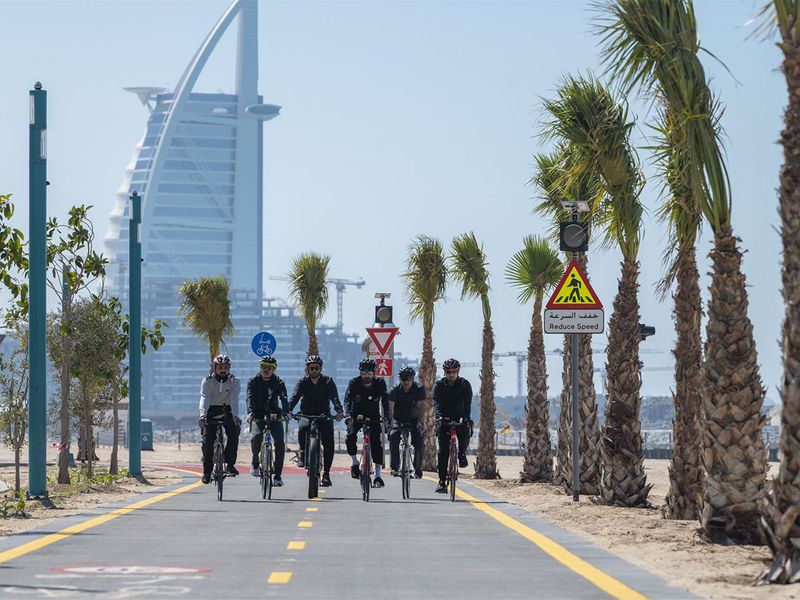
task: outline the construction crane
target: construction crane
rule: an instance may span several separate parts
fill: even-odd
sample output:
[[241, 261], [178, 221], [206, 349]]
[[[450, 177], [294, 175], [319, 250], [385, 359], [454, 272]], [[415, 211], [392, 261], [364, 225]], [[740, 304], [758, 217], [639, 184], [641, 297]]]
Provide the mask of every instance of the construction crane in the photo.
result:
[[528, 355], [527, 352], [521, 351], [511, 351], [513, 352], [495, 353], [493, 355], [494, 359], [501, 357], [512, 357], [516, 358], [517, 374], [517, 397], [523, 397], [523, 366], [526, 364]]
[[[337, 309], [337, 317], [336, 328], [341, 334], [343, 331], [343, 294], [347, 285], [354, 286], [359, 289], [366, 285], [362, 277], [356, 280], [337, 278], [329, 278], [326, 279], [326, 283], [334, 285], [336, 289]], [[290, 278], [286, 276], [270, 276], [269, 280], [290, 281]]]
[[[658, 372], [673, 371], [674, 367], [670, 366], [666, 366], [644, 367], [644, 366], [640, 368], [640, 372]], [[596, 373], [601, 373], [602, 384], [603, 390], [603, 395], [606, 396], [607, 380], [607, 372], [605, 367], [596, 367], [592, 370]]]

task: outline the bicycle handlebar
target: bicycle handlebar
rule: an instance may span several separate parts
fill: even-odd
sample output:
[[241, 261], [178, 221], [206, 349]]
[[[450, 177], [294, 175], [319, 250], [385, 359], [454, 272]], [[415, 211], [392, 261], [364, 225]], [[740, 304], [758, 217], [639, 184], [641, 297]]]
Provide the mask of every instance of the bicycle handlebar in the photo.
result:
[[297, 420], [303, 419], [316, 420], [330, 420], [335, 417], [331, 415], [308, 415], [297, 413], [289, 413], [290, 417]]

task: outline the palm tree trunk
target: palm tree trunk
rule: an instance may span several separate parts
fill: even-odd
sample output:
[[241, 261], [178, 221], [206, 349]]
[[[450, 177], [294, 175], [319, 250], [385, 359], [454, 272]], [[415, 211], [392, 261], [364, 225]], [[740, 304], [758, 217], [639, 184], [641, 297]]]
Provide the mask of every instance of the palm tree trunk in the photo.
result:
[[572, 491], [571, 437], [571, 424], [572, 420], [571, 401], [571, 380], [570, 376], [571, 354], [571, 344], [570, 335], [565, 335], [562, 353], [563, 360], [562, 369], [562, 390], [560, 400], [559, 418], [557, 434], [556, 465], [556, 470], [553, 483], [559, 485], [566, 491]]
[[675, 390], [673, 397], [675, 412], [673, 423], [673, 442], [672, 459], [669, 468], [670, 486], [662, 512], [666, 519], [697, 520], [703, 492], [703, 475], [700, 465], [700, 392], [702, 355], [701, 350], [701, 299], [695, 249], [690, 246], [679, 250], [676, 276], [677, 288], [674, 297], [675, 306], [673, 312], [676, 330], [676, 341], [673, 353], [675, 358]]
[[599, 499], [602, 504], [630, 507], [647, 507], [647, 496], [652, 486], [646, 484], [640, 416], [641, 397], [640, 392], [641, 383], [639, 349], [638, 263], [623, 262], [618, 292], [613, 304], [614, 309], [609, 325], [608, 362], [606, 366], [608, 381], [602, 451], [602, 467]]
[[482, 338], [480, 401], [480, 428], [475, 470], [475, 476], [479, 479], [498, 479], [499, 475], [497, 470], [495, 440], [495, 417], [496, 409], [494, 400], [495, 386], [495, 375], [492, 363], [495, 346], [493, 330], [490, 319], [484, 319]]
[[526, 416], [526, 443], [523, 469], [520, 473], [521, 482], [548, 482], [553, 480], [553, 465], [549, 425], [549, 410], [546, 362], [543, 331], [541, 316], [543, 300], [543, 292], [537, 292], [531, 324], [528, 349], [527, 397]]
[[[601, 455], [601, 436], [596, 395], [596, 390], [594, 386], [594, 370], [592, 346], [593, 335], [586, 334], [579, 337], [579, 344], [580, 354], [579, 358], [580, 404], [579, 408], [581, 421], [579, 425], [580, 431], [580, 448], [579, 469], [582, 494], [595, 495], [599, 494]], [[584, 271], [588, 275], [588, 257], [586, 253], [579, 253], [579, 261]], [[571, 478], [569, 483], [571, 491]]]
[[782, 403], [780, 449], [782, 458], [779, 472], [763, 505], [761, 523], [765, 538], [774, 558], [771, 568], [761, 575], [761, 580], [773, 583], [797, 583], [800, 570], [800, 548], [797, 542], [800, 538], [800, 435], [800, 248], [796, 242], [800, 237], [800, 202], [797, 197], [800, 186], [800, 163], [797, 158], [800, 150], [800, 45], [791, 37], [784, 36], [782, 48], [786, 54], [782, 67], [790, 93], [781, 140], [784, 148], [784, 163], [781, 173], [780, 198], [780, 211], [782, 223], [783, 257], [782, 280], [786, 312], [782, 330], [784, 373], [780, 391]]
[[425, 331], [423, 339], [423, 346], [420, 367], [420, 380], [425, 390], [426, 400], [421, 420], [423, 428], [424, 444], [424, 450], [422, 468], [427, 471], [436, 471], [437, 457], [437, 438], [435, 428], [435, 418], [432, 399], [436, 372], [432, 343], [432, 335], [430, 331]]
[[713, 266], [701, 389], [703, 417], [701, 424], [703, 447], [702, 459], [706, 474], [706, 484], [701, 517], [702, 535], [710, 541], [755, 544], [763, 543], [758, 527], [758, 502], [762, 498], [766, 475], [766, 449], [761, 435], [765, 419], [761, 412], [765, 390], [761, 381], [751, 323], [748, 317], [748, 304], [745, 277], [741, 270], [741, 254], [737, 245], [738, 240], [729, 233], [716, 239], [711, 256]]
[[317, 337], [315, 331], [312, 329], [308, 329], [308, 355], [319, 355], [319, 350]]

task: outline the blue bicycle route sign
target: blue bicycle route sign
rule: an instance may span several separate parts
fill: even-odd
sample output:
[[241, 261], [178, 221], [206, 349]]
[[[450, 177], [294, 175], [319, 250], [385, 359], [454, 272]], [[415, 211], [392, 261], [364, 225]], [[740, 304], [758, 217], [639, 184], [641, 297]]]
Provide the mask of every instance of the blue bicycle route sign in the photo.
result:
[[277, 347], [277, 343], [275, 337], [269, 332], [264, 331], [257, 334], [252, 338], [251, 347], [253, 351], [257, 356], [262, 357], [274, 354]]

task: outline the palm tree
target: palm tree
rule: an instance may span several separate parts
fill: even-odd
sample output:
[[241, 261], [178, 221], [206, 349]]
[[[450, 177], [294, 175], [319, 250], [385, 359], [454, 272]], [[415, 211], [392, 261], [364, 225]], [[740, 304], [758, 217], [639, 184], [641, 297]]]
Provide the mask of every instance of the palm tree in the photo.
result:
[[319, 354], [319, 350], [316, 333], [316, 324], [326, 311], [328, 303], [328, 291], [326, 281], [328, 276], [330, 256], [313, 253], [301, 254], [301, 255], [293, 260], [292, 268], [289, 274], [290, 284], [290, 297], [298, 307], [306, 323], [308, 335], [308, 355]]
[[443, 247], [439, 240], [421, 234], [410, 246], [406, 269], [402, 276], [407, 288], [408, 299], [410, 306], [409, 318], [411, 322], [422, 319], [423, 331], [423, 343], [419, 377], [426, 393], [426, 406], [422, 416], [422, 421], [425, 438], [425, 449], [423, 459], [423, 470], [436, 470], [436, 438], [434, 416], [432, 402], [432, 394], [436, 373], [432, 339], [436, 303], [445, 299], [447, 272]]
[[[674, 127], [686, 141], [681, 147], [686, 166], [686, 178], [694, 200], [713, 233], [712, 276], [701, 383], [701, 432], [703, 451], [701, 455], [706, 478], [700, 519], [704, 538], [721, 542], [760, 543], [761, 537], [758, 527], [758, 503], [762, 499], [766, 476], [766, 452], [761, 433], [765, 419], [761, 413], [764, 395], [748, 308], [745, 278], [741, 269], [741, 253], [731, 225], [731, 199], [728, 176], [722, 155], [719, 122], [720, 107], [712, 96], [703, 67], [693, 46], [697, 38], [692, 5], [686, 0], [675, 2], [649, 0], [641, 14], [667, 14], [663, 17], [642, 19], [642, 25], [666, 46], [675, 43], [675, 36], [668, 33], [662, 38], [660, 23], [665, 22], [680, 32], [680, 44], [689, 51], [681, 52], [678, 60], [670, 56], [648, 63], [641, 70], [629, 69], [621, 81], [657, 81], [662, 95], [671, 101], [671, 115], [680, 120]], [[628, 54], [642, 52], [640, 47], [622, 44], [617, 51], [621, 71], [627, 69], [621, 59]], [[673, 25], [678, 18], [683, 25]]]
[[[565, 172], [575, 172], [571, 167], [578, 158], [576, 152], [568, 146], [561, 145], [552, 155], [536, 155], [537, 169], [532, 181], [545, 192], [533, 211], [549, 218], [550, 225], [549, 236], [556, 243], [559, 238], [559, 222], [571, 218], [571, 213], [566, 213], [561, 205], [563, 200], [586, 199], [593, 207], [597, 204], [600, 193], [599, 181], [595, 173], [587, 171], [576, 177], [566, 178]], [[601, 440], [594, 377], [594, 370], [591, 334], [579, 335], [579, 418], [579, 467], [580, 493], [594, 495], [599, 494], [601, 446]], [[572, 382], [570, 377], [571, 359], [571, 335], [565, 335], [563, 344], [562, 389], [560, 404], [556, 458], [556, 470], [553, 481], [568, 492], [572, 492], [571, 433], [572, 414], [571, 409]], [[586, 253], [579, 253], [579, 261], [585, 273], [588, 269], [588, 258]], [[597, 213], [592, 211], [588, 220], [590, 233]]]
[[491, 310], [488, 294], [490, 287], [486, 256], [482, 245], [477, 240], [473, 232], [455, 237], [452, 241], [450, 260], [451, 264], [450, 272], [453, 277], [462, 287], [461, 298], [480, 298], [483, 316], [480, 386], [480, 424], [478, 446], [475, 467], [476, 479], [499, 479], [496, 461], [495, 434], [495, 414], [496, 410], [494, 401], [495, 383], [495, 374], [493, 368], [493, 355], [495, 347], [494, 336], [491, 320]]
[[670, 488], [662, 511], [665, 517], [676, 519], [697, 519], [703, 491], [703, 479], [700, 460], [701, 315], [701, 299], [695, 246], [702, 218], [700, 207], [692, 189], [688, 144], [694, 141], [684, 129], [680, 111], [685, 88], [696, 85], [696, 81], [684, 78], [689, 68], [678, 66], [695, 58], [700, 49], [691, 2], [670, 0], [615, 0], [604, 8], [609, 20], [599, 28], [604, 40], [604, 59], [609, 71], [626, 94], [641, 86], [646, 95], [660, 99], [660, 123], [654, 127], [658, 135], [656, 157], [666, 188], [665, 200], [660, 211], [660, 218], [669, 224], [671, 244], [665, 257], [668, 271], [658, 287], [664, 297], [676, 282], [673, 313], [676, 330], [675, 356], [675, 389], [673, 393], [675, 416], [673, 423], [673, 450], [670, 468]]
[[800, 463], [796, 460], [800, 452], [800, 249], [797, 244], [800, 234], [800, 205], [796, 193], [800, 179], [800, 163], [797, 159], [800, 149], [800, 55], [800, 6], [796, 0], [773, 0], [765, 11], [769, 19], [766, 24], [769, 30], [777, 29], [781, 39], [779, 46], [784, 54], [782, 70], [786, 79], [789, 96], [788, 106], [784, 114], [784, 128], [781, 139], [784, 150], [784, 163], [781, 172], [779, 192], [783, 247], [782, 281], [786, 312], [782, 330], [784, 374], [780, 389], [782, 404], [782, 410], [780, 446], [782, 459], [778, 474], [762, 507], [762, 528], [774, 558], [771, 568], [761, 575], [760, 580], [773, 583], [791, 583], [797, 581], [797, 574], [800, 569], [800, 550], [796, 542], [800, 537], [800, 521], [797, 517], [797, 509], [800, 504]]
[[178, 291], [178, 295], [181, 301], [180, 309], [183, 313], [184, 323], [197, 335], [204, 339], [208, 344], [211, 359], [219, 353], [224, 337], [235, 333], [231, 315], [231, 305], [229, 297], [230, 288], [228, 280], [222, 275], [212, 278], [200, 278], [196, 280], [187, 280], [182, 283]]
[[552, 116], [547, 134], [572, 146], [578, 158], [565, 175], [567, 179], [593, 172], [600, 176], [605, 200], [595, 209], [604, 228], [606, 244], [617, 245], [622, 253], [621, 276], [610, 322], [607, 366], [608, 382], [602, 452], [602, 468], [599, 500], [606, 504], [633, 507], [646, 506], [650, 486], [646, 484], [639, 412], [641, 403], [640, 390], [641, 383], [639, 353], [638, 256], [643, 208], [639, 200], [643, 179], [636, 156], [629, 139], [632, 126], [625, 108], [616, 102], [610, 92], [594, 79], [567, 77], [557, 92], [557, 99], [545, 102], [545, 109]]
[[528, 349], [526, 428], [526, 449], [521, 478], [522, 482], [549, 482], [553, 480], [553, 465], [549, 425], [549, 410], [546, 363], [542, 319], [542, 306], [544, 294], [558, 283], [564, 266], [557, 254], [544, 238], [529, 235], [523, 239], [523, 248], [513, 255], [506, 269], [506, 278], [509, 283], [520, 290], [518, 297], [519, 303], [527, 303], [534, 297], [534, 307], [531, 322]]

